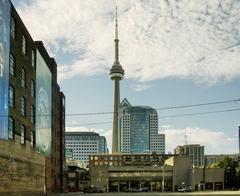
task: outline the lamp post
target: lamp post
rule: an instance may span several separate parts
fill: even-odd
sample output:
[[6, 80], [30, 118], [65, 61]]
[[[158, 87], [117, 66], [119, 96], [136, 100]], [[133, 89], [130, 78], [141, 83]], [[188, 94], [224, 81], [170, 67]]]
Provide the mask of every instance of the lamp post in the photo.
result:
[[163, 174], [162, 179], [162, 192], [164, 192], [164, 176], [165, 178], [164, 173], [164, 166], [165, 165], [161, 166], [162, 172], [163, 170], [162, 176]]

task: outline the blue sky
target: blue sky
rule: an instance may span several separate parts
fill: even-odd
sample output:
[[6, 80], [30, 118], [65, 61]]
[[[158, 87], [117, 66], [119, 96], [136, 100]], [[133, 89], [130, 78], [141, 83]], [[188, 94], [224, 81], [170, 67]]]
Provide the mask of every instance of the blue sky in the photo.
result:
[[[13, 0], [13, 3], [34, 39], [43, 41], [49, 52], [56, 60], [58, 64], [58, 79], [62, 90], [66, 94], [67, 106], [67, 113], [80, 113], [112, 111], [112, 82], [108, 77], [108, 71], [114, 60], [114, 16], [116, 1], [118, 5], [119, 18], [120, 61], [126, 73], [125, 78], [121, 83], [121, 98], [126, 97], [132, 105], [147, 105], [155, 108], [236, 99], [240, 98], [239, 92], [240, 82], [240, 12], [240, 2], [232, 0], [220, 1], [213, 0], [209, 1], [193, 1], [159, 0], [141, 1], [125, 0], [119, 1], [103, 0], [95, 1], [71, 0], [67, 1], [63, 0]], [[159, 132], [166, 134], [166, 140], [167, 152], [172, 151], [175, 146], [185, 144], [184, 133], [187, 132], [187, 143], [198, 143], [205, 146], [206, 154], [221, 153], [238, 153], [238, 147], [237, 133], [239, 122], [239, 111], [214, 114], [163, 119], [159, 118]], [[112, 116], [108, 115], [75, 116], [66, 118], [67, 131], [94, 130], [106, 136], [111, 149], [111, 124], [85, 125], [89, 123], [112, 121]], [[240, 108], [239, 102], [225, 104], [163, 111], [158, 111], [159, 116], [220, 110]]]

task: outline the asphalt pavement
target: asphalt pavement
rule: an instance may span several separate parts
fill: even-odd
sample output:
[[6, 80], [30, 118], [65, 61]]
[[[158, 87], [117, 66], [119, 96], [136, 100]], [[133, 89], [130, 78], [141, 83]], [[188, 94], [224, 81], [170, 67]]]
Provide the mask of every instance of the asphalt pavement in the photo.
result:
[[208, 196], [206, 195], [212, 196], [216, 196], [220, 195], [225, 196], [232, 195], [236, 195], [240, 196], [240, 191], [213, 191], [209, 192], [193, 192], [187, 193], [169, 192], [152, 192], [134, 193], [127, 193], [121, 192], [117, 193], [113, 192], [105, 193], [86, 193], [86, 194], [79, 192], [74, 193], [70, 193], [54, 194], [54, 196], [81, 196], [85, 195], [94, 196], [131, 196], [159, 196], [163, 195], [170, 196], [181, 196], [179, 195], [193, 196], [197, 195], [198, 196]]

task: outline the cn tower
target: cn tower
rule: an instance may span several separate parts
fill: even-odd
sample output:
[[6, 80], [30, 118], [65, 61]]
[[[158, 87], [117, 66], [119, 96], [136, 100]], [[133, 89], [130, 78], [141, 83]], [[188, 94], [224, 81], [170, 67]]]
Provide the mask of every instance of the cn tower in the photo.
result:
[[114, 90], [113, 99], [113, 121], [112, 140], [112, 154], [120, 152], [119, 151], [119, 128], [118, 121], [119, 121], [118, 117], [119, 113], [120, 97], [120, 80], [122, 80], [124, 76], [124, 71], [119, 61], [119, 48], [118, 29], [117, 9], [117, 6], [116, 8], [116, 14], [115, 33], [115, 40], [114, 38], [115, 46], [115, 60], [110, 70], [109, 75], [110, 79], [113, 80], [113, 92]]

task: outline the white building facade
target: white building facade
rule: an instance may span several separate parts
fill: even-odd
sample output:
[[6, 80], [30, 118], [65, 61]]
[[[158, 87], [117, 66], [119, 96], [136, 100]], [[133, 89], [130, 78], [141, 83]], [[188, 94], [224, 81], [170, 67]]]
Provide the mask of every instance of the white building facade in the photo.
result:
[[71, 149], [72, 153], [72, 159], [79, 160], [80, 160], [87, 166], [88, 166], [89, 160], [89, 155], [92, 154], [97, 154], [101, 153], [104, 154], [108, 153], [107, 142], [106, 144], [106, 139], [104, 136], [100, 136], [98, 133], [92, 132], [65, 132], [65, 146], [67, 150]]

